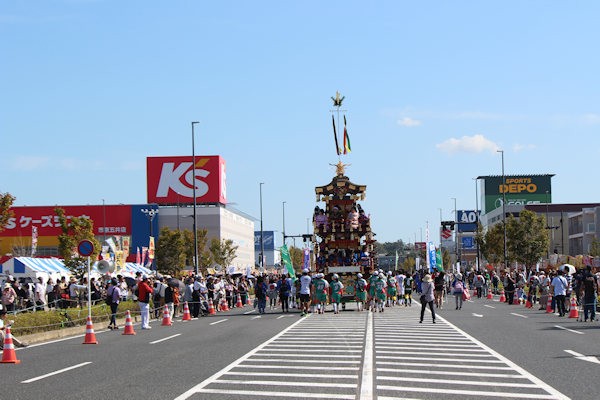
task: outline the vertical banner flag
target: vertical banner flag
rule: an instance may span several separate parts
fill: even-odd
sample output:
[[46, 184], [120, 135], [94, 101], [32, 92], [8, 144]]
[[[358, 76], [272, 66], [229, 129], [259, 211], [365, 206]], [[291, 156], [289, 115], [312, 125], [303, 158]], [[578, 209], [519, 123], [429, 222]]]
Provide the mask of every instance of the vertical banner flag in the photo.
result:
[[438, 248], [436, 251], [436, 264], [438, 272], [443, 272], [443, 264], [442, 259], [441, 248]]
[[427, 252], [429, 260], [429, 272], [433, 272], [437, 269], [436, 260], [436, 250], [435, 246], [432, 242], [428, 242], [428, 250]]
[[147, 257], [148, 248], [143, 246], [142, 248], [141, 261], [140, 265], [145, 265], [146, 255]]
[[288, 249], [286, 244], [285, 244], [280, 248], [282, 261], [284, 264], [290, 277], [295, 281], [296, 280], [296, 276]]
[[138, 264], [138, 266], [141, 262], [141, 258], [140, 249], [138, 245], [136, 252], [136, 264]]
[[154, 237], [150, 236], [149, 238], [149, 242], [148, 255], [149, 260], [153, 260], [155, 257], [155, 244]]
[[122, 236], [122, 247], [124, 259], [126, 261], [128, 257], [130, 252], [131, 240], [131, 236]]
[[32, 226], [32, 237], [31, 256], [34, 257], [35, 255], [37, 250], [38, 234], [38, 230], [36, 226]]
[[336, 149], [336, 152], [339, 157], [340, 154], [340, 150], [337, 137], [335, 122], [334, 116], [332, 114], [332, 119], [334, 136]]
[[310, 250], [307, 246], [305, 249], [304, 247], [304, 257], [303, 262], [304, 260], [303, 267], [305, 269], [309, 269], [310, 271]]
[[124, 252], [121, 250], [117, 250], [115, 253], [115, 270], [118, 274], [124, 266], [125, 259], [124, 258]]
[[398, 252], [396, 249], [395, 256], [395, 270], [398, 270], [398, 265], [399, 257]]
[[108, 261], [110, 261], [109, 245], [102, 245], [101, 255], [101, 259]]
[[117, 250], [116, 245], [112, 237], [110, 237], [106, 239], [106, 242], [109, 246], [112, 252], [115, 253]]
[[343, 153], [346, 154], [351, 152], [351, 148], [349, 136], [347, 132], [346, 120], [346, 116], [344, 114], [344, 127], [343, 144], [344, 146]]
[[416, 257], [415, 260], [415, 268], [416, 270], [420, 270], [420, 257]]

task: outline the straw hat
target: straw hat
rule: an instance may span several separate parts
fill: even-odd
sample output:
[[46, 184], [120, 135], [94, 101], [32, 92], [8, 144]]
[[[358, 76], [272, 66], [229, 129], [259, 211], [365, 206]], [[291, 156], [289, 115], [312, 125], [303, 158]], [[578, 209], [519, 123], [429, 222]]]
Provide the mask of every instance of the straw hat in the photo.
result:
[[423, 279], [424, 282], [431, 282], [432, 280], [432, 278], [430, 274], [426, 274]]

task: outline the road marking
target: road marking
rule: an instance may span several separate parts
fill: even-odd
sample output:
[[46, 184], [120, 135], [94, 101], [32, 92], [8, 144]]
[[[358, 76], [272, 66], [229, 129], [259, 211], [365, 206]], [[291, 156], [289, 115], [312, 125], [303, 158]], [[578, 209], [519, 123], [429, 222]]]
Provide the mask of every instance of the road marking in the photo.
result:
[[568, 331], [574, 333], [583, 335], [585, 333], [583, 332], [582, 332], [574, 330], [557, 325], [555, 325], [556, 328]]
[[495, 309], [495, 307], [490, 305], [484, 305], [484, 307]]
[[359, 400], [373, 400], [373, 354], [373, 314], [369, 314], [367, 317], [367, 326], [365, 338], [364, 355], [360, 394]]
[[[357, 378], [357, 375], [321, 374], [308, 374], [303, 372], [295, 373], [290, 373], [254, 372], [230, 372], [232, 371], [224, 373], [224, 375], [251, 376], [283, 377], [306, 378], [324, 378], [353, 379]], [[356, 385], [352, 386], [356, 388]]]
[[55, 375], [71, 370], [87, 365], [93, 363], [91, 362], [85, 362], [76, 365], [59, 370], [40, 376], [23, 381], [20, 383], [30, 383]]
[[[298, 398], [298, 392], [278, 392], [260, 391], [260, 393], [253, 391], [234, 390], [222, 389], [206, 389], [202, 388], [197, 390], [195, 393], [218, 394], [226, 394], [244, 396], [255, 396], [259, 393], [262, 398], [271, 397], [287, 397]], [[332, 394], [308, 393], [302, 393], [301, 397], [306, 398], [328, 399], [332, 398]], [[346, 395], [337, 394], [333, 395], [336, 399], [353, 400], [355, 399], [355, 395]]]
[[[314, 366], [294, 365], [285, 366], [286, 370], [294, 369], [307, 370], [315, 370], [322, 371], [324, 367], [320, 366]], [[273, 369], [273, 365], [259, 365], [245, 364], [241, 364], [237, 367], [242, 368], [261, 369]], [[342, 367], [336, 366], [335, 369], [337, 371], [343, 370], [344, 371], [359, 371], [359, 366], [353, 367]]]
[[[356, 388], [358, 384], [349, 384], [333, 382], [315, 382], [281, 381], [267, 380], [261, 381], [232, 380], [225, 380], [219, 379], [214, 381], [214, 383], [221, 384], [255, 385], [267, 386], [289, 386], [312, 387], [339, 388]], [[335, 397], [335, 396], [336, 395], [329, 395]]]
[[472, 380], [450, 380], [434, 378], [435, 379], [428, 378], [406, 377], [402, 377], [384, 376], [382, 377], [378, 377], [378, 380], [389, 381], [409, 382], [430, 383], [434, 383], [439, 384], [441, 383], [448, 384], [469, 385], [482, 386], [513, 387], [528, 388], [538, 388], [534, 383], [525, 383], [503, 382], [483, 382]]
[[245, 315], [247, 315], [253, 313], [257, 311], [258, 310], [254, 309], [243, 313]]
[[162, 342], [176, 337], [182, 335], [180, 334], [177, 334], [161, 339], [151, 342], [148, 343], [150, 344], [154, 344]]
[[572, 355], [576, 358], [580, 360], [586, 361], [598, 364], [600, 364], [600, 359], [599, 361], [597, 357], [591, 356], [586, 356], [580, 353], [570, 350], [563, 350], [566, 352]]
[[[455, 390], [443, 388], [441, 389], [429, 387], [426, 388], [410, 387], [377, 385], [377, 388], [382, 390], [397, 391], [401, 391], [429, 393], [454, 394], [464, 395], [479, 396], [481, 395], [481, 391], [469, 390]], [[512, 392], [493, 392], [493, 396], [500, 397], [506, 397], [514, 399], [556, 399], [556, 397], [551, 395], [542, 395]], [[566, 396], [562, 395], [558, 398], [564, 399]]]
[[261, 318], [260, 314], [259, 316], [255, 316], [251, 318], [253, 320]]
[[[503, 361], [513, 370], [527, 377], [531, 381], [535, 383], [545, 391], [551, 394], [550, 398], [569, 399], [569, 398], [545, 382], [538, 378], [515, 363], [467, 333], [448, 321], [442, 317], [439, 317], [439, 319], [455, 329], [457, 332], [461, 333], [478, 345], [489, 352], [494, 356]], [[513, 395], [514, 398], [534, 398], [522, 393]], [[481, 396], [481, 392], [477, 392], [477, 396]], [[494, 395], [498, 395], [498, 393], [494, 391]], [[502, 367], [497, 369], [503, 369]], [[426, 389], [432, 389], [431, 387]], [[449, 393], [448, 391], [443, 393]]]
[[529, 317], [516, 313], [509, 313], [512, 315], [527, 319]]
[[223, 322], [227, 321], [229, 319], [222, 319], [217, 321], [216, 321], [209, 324], [210, 325], [215, 325], [220, 323]]
[[[492, 377], [501, 378], [526, 379], [526, 377], [516, 374], [508, 374], [486, 373], [463, 372], [463, 371], [456, 372], [446, 371], [429, 370], [425, 369], [402, 369], [402, 372], [406, 373], [410, 373], [422, 375], [437, 375], [460, 376], [466, 376], [479, 377], [494, 378]], [[377, 368], [377, 371], [386, 372], [398, 372], [398, 369], [386, 368]]]
[[[281, 332], [257, 347], [253, 350], [247, 353], [211, 376], [174, 399], [175, 400], [184, 400], [190, 397], [196, 393], [215, 393], [214, 391], [205, 389], [205, 387], [214, 382], [225, 373], [238, 366], [243, 362], [246, 361], [256, 353], [261, 350], [274, 341], [288, 332], [305, 319], [299, 319]], [[263, 392], [262, 395], [266, 397], [272, 396], [273, 397], [281, 394], [270, 392]], [[218, 389], [218, 393], [227, 393], [228, 391], [223, 389]], [[308, 393], [304, 393], [301, 397], [311, 397]], [[232, 393], [234, 391], [229, 391], [230, 393], [244, 395], [248, 394], [247, 392], [243, 394], [239, 393]], [[297, 397], [297, 392], [293, 395]]]
[[280, 315], [282, 316], [279, 316], [275, 319], [281, 319], [287, 316], [283, 315]]
[[481, 318], [484, 316], [481, 314], [472, 313], [472, 315], [476, 317]]

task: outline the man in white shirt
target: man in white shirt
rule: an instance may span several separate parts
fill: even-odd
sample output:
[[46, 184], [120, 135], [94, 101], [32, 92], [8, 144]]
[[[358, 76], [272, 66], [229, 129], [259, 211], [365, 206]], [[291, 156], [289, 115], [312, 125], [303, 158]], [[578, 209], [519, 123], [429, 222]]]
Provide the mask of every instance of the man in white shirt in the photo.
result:
[[34, 294], [34, 298], [36, 305], [36, 311], [44, 311], [46, 302], [46, 288], [42, 277], [38, 277], [36, 284], [35, 282]]
[[303, 269], [302, 274], [300, 278], [300, 299], [302, 312], [302, 316], [306, 316], [308, 314], [310, 298], [310, 289], [312, 282], [312, 278], [308, 275], [309, 269]]
[[556, 304], [560, 318], [566, 314], [565, 307], [565, 298], [567, 291], [568, 287], [568, 283], [566, 279], [563, 275], [563, 271], [558, 269], [557, 274], [558, 274], [552, 281], [551, 286], [551, 290], [553, 291]]

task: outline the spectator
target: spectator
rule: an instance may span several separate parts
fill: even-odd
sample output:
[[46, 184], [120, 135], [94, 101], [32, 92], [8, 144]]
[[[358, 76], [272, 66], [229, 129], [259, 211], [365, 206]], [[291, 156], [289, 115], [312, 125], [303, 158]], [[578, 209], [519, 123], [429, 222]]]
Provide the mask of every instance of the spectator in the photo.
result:
[[4, 283], [4, 288], [2, 294], [2, 304], [4, 305], [4, 309], [9, 312], [15, 312], [15, 303], [17, 300], [17, 294], [10, 283]]
[[146, 275], [142, 275], [142, 281], [138, 285], [138, 304], [140, 309], [142, 329], [152, 329], [149, 325], [149, 307], [150, 297], [153, 291], [153, 290], [148, 284], [148, 278]]
[[422, 286], [422, 293], [420, 298], [421, 304], [421, 309], [420, 318], [419, 322], [422, 323], [423, 321], [425, 310], [428, 304], [430, 309], [432, 317], [432, 322], [435, 323], [434, 294], [434, 285], [431, 275], [427, 274], [423, 277]]
[[119, 283], [117, 279], [113, 277], [110, 282], [110, 285], [107, 291], [107, 299], [111, 300], [106, 302], [110, 305], [111, 313], [110, 322], [107, 329], [115, 330], [119, 329], [116, 323], [116, 318], [118, 306], [121, 298]]
[[277, 300], [279, 292], [278, 289], [278, 285], [275, 277], [274, 276], [270, 276], [267, 280], [267, 295], [269, 299], [269, 304], [271, 311], [275, 308], [277, 304]]
[[445, 283], [445, 274], [444, 272], [441, 272], [437, 273], [434, 279], [434, 288], [435, 304], [438, 309], [442, 309], [443, 301], [443, 294]]
[[331, 289], [331, 301], [333, 305], [334, 314], [339, 314], [339, 308], [342, 296], [344, 285], [339, 281], [339, 277], [336, 273], [332, 277], [332, 281], [330, 285]]
[[238, 292], [240, 295], [242, 302], [243, 306], [244, 305], [248, 304], [248, 284], [245, 277], [243, 276], [242, 276], [238, 284]]
[[[13, 322], [7, 319], [7, 310], [3, 307], [0, 311], [0, 349], [4, 349], [3, 348], [5, 337], [5, 328], [10, 326]], [[12, 339], [14, 346], [19, 347], [26, 347], [29, 345], [26, 343], [21, 341], [14, 337], [11, 332]]]
[[583, 300], [584, 310], [584, 321], [587, 322], [589, 317], [591, 322], [595, 321], [596, 304], [597, 300], [598, 290], [598, 286], [597, 281], [595, 277], [592, 273], [591, 266], [587, 265], [585, 270], [582, 274], [582, 280], [580, 284], [580, 296]]
[[463, 293], [466, 289], [462, 280], [462, 274], [458, 273], [457, 273], [451, 285], [453, 289], [452, 291], [455, 298], [456, 306], [456, 310], [458, 310], [462, 309], [463, 297]]
[[309, 269], [303, 269], [302, 274], [299, 280], [299, 293], [302, 312], [301, 316], [305, 316], [308, 314], [311, 289], [310, 289], [312, 282], [312, 278], [308, 275]]
[[174, 315], [174, 293], [173, 289], [172, 284], [168, 283], [165, 288], [164, 302], [166, 307], [169, 313], [170, 318], [172, 319]]
[[46, 295], [48, 307], [49, 309], [52, 308], [56, 307], [56, 297], [55, 286], [54, 282], [52, 278], [49, 278], [46, 284]]
[[43, 282], [43, 278], [42, 277], [38, 277], [38, 282], [36, 282], [35, 287], [34, 296], [36, 307], [36, 311], [44, 311], [46, 302], [46, 288]]
[[291, 290], [291, 286], [285, 274], [283, 274], [280, 279], [277, 283], [277, 288], [278, 286], [280, 300], [282, 307], [282, 312], [289, 312], [289, 299]]
[[255, 291], [255, 296], [256, 296], [258, 312], [261, 314], [265, 314], [266, 302], [266, 298], [267, 286], [262, 276], [258, 276]]
[[565, 307], [565, 298], [567, 291], [568, 284], [566, 279], [563, 275], [563, 271], [558, 269], [557, 276], [551, 281], [551, 291], [553, 292], [557, 307], [560, 318], [564, 316], [566, 312]]

